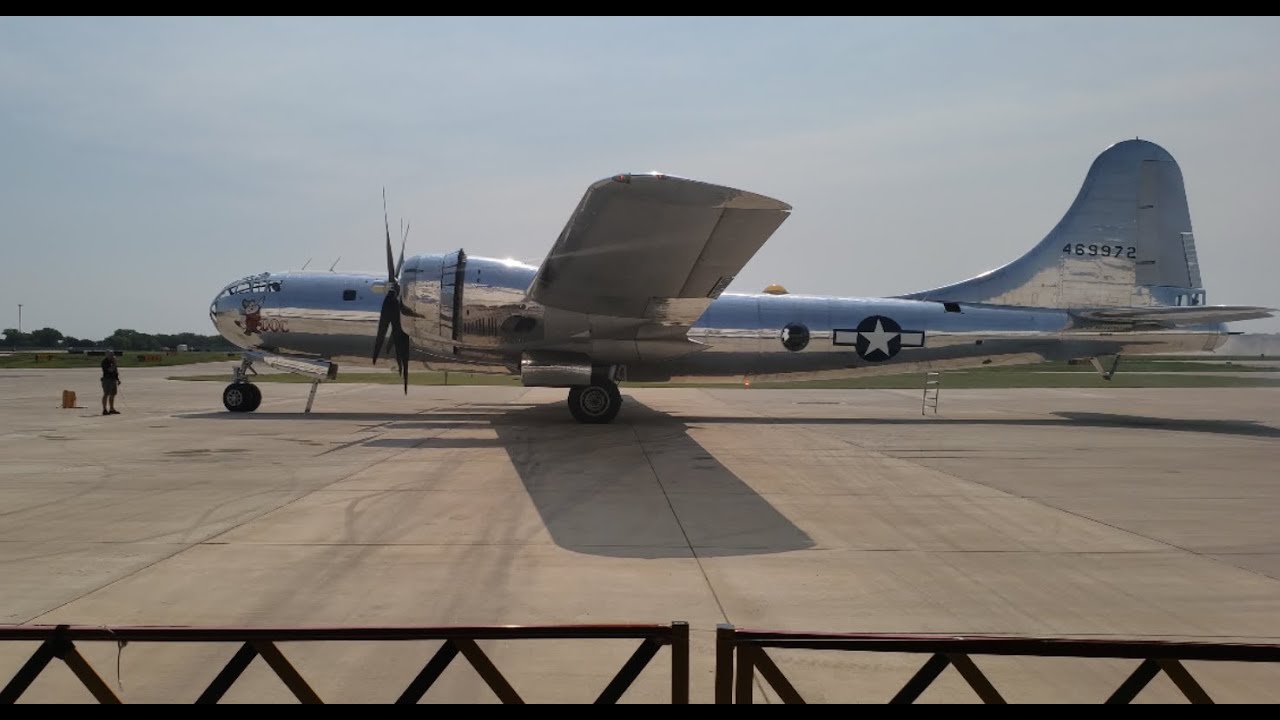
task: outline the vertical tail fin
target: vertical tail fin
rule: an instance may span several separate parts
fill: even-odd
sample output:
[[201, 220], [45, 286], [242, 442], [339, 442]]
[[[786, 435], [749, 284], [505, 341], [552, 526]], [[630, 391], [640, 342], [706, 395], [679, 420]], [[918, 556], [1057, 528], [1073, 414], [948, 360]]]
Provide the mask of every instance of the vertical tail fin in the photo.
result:
[[1181, 169], [1164, 147], [1137, 138], [1111, 145], [1095, 159], [1073, 204], [1050, 233], [1025, 255], [1004, 266], [965, 281], [900, 297], [912, 299], [1074, 309], [1085, 308], [1203, 305], [1205, 300]]

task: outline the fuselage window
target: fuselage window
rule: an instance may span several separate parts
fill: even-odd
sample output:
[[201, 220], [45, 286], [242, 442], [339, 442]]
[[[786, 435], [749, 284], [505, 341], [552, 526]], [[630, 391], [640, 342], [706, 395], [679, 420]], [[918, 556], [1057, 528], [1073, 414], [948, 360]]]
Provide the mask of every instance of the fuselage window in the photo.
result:
[[357, 294], [355, 290], [349, 290], [344, 290], [343, 297], [344, 301], [354, 301]]

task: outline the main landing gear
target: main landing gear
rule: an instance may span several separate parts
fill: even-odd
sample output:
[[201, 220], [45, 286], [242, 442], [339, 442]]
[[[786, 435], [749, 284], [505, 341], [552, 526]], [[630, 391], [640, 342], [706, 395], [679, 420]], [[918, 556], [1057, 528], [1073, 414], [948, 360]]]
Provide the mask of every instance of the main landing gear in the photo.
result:
[[582, 423], [595, 424], [602, 424], [611, 422], [619, 412], [623, 400], [617, 385], [612, 379], [600, 378], [585, 386], [573, 386], [570, 390], [568, 398], [568, 406], [575, 419]]

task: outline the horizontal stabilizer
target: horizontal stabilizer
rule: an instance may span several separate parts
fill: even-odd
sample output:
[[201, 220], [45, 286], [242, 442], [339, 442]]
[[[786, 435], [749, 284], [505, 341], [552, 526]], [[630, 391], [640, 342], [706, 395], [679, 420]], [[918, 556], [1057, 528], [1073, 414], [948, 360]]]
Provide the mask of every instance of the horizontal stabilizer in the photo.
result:
[[1116, 307], [1071, 311], [1072, 316], [1084, 322], [1114, 324], [1126, 326], [1147, 325], [1170, 328], [1240, 321], [1271, 317], [1276, 309], [1247, 306], [1164, 306], [1160, 307]]

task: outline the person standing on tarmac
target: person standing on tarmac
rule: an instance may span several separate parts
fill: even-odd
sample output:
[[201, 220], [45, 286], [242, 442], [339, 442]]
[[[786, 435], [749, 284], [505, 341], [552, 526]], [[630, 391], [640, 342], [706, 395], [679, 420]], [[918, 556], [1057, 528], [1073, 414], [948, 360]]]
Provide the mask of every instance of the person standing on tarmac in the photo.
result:
[[101, 383], [103, 391], [102, 403], [103, 409], [102, 415], [120, 414], [114, 407], [114, 402], [120, 380], [114, 351], [108, 350], [106, 355], [101, 364], [102, 372]]

